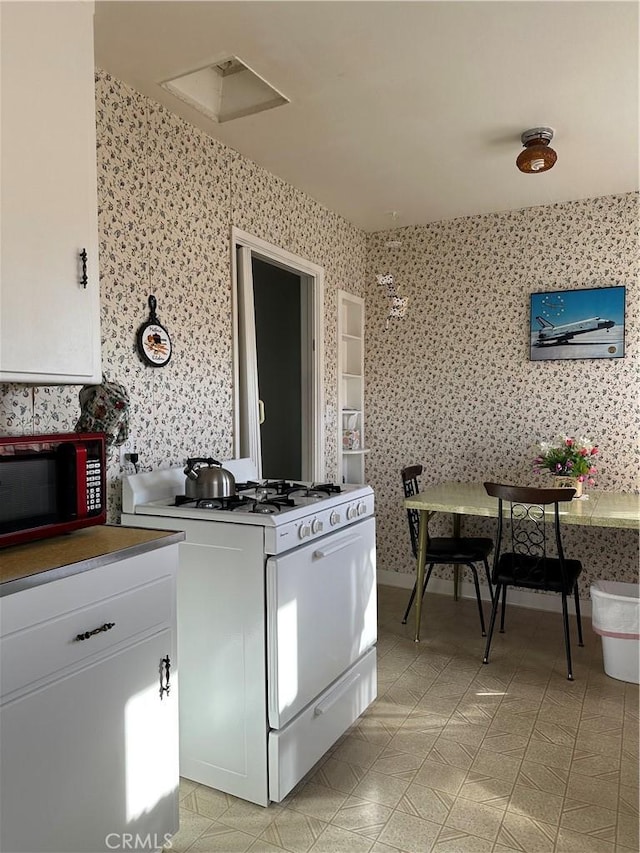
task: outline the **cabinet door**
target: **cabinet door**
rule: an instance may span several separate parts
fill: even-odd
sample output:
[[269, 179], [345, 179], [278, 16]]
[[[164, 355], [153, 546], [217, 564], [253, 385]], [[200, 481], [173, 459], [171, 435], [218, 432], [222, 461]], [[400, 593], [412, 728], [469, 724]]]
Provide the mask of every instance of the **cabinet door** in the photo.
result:
[[[100, 359], [94, 67], [93, 58], [93, 3], [10, 2], [1, 4], [1, 156], [0, 381], [47, 383], [82, 383], [100, 379]], [[82, 281], [83, 268], [80, 253], [87, 251], [86, 288]]]
[[49, 853], [91, 853], [123, 848], [123, 832], [151, 838], [144, 849], [161, 849], [178, 827], [178, 699], [177, 680], [171, 672], [169, 695], [160, 696], [160, 672], [163, 660], [175, 647], [174, 632], [168, 628], [117, 653], [9, 703], [0, 710], [0, 729], [2, 733], [2, 761], [0, 765], [0, 849], [19, 853], [45, 850]]

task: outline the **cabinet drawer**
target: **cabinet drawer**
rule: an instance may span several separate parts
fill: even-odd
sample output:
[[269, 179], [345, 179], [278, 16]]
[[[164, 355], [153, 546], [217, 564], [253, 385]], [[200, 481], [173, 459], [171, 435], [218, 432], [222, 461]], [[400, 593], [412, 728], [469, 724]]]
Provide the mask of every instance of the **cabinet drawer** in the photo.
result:
[[[172, 623], [175, 615], [175, 573], [171, 569], [176, 552], [172, 547], [154, 553], [153, 575], [144, 569], [148, 566], [149, 555], [124, 561], [116, 566], [107, 566], [8, 597], [2, 601], [3, 635], [0, 639], [0, 691], [3, 701], [16, 691], [68, 668], [80, 665], [94, 656], [103, 654], [130, 638], [159, 629]], [[25, 622], [30, 597], [37, 612], [44, 604], [43, 595], [49, 596], [51, 615], [47, 618]], [[157, 565], [166, 561], [166, 572]], [[141, 572], [135, 571], [138, 559]], [[100, 631], [101, 626], [112, 626]]]
[[269, 798], [279, 803], [301, 779], [372, 702], [377, 696], [376, 649], [373, 648], [326, 691], [315, 700], [283, 729], [269, 732]]

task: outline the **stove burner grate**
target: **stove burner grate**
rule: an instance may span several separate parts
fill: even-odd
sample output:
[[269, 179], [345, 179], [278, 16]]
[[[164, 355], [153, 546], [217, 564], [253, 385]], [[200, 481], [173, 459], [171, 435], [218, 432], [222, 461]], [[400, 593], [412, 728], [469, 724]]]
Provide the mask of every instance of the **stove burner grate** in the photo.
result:
[[281, 504], [274, 501], [255, 501], [254, 505], [251, 512], [258, 514], [274, 514], [280, 512]]
[[236, 495], [224, 498], [208, 498], [196, 499], [183, 495], [176, 495], [174, 503], [175, 507], [186, 506], [192, 506], [199, 509], [208, 509], [233, 512], [252, 512], [260, 514], [276, 514], [284, 507], [295, 507], [294, 501], [285, 495], [275, 495], [261, 500], [245, 495]]
[[184, 495], [176, 495], [175, 500], [175, 506], [178, 507], [188, 505], [192, 505], [196, 508], [211, 509], [231, 511], [242, 509], [250, 510], [255, 502], [253, 499], [242, 495], [235, 495], [223, 498], [205, 498], [197, 499]]
[[293, 493], [302, 493], [298, 496], [316, 496], [316, 493], [321, 493], [322, 498], [333, 494], [337, 494], [342, 492], [340, 485], [329, 483], [310, 485], [282, 479], [284, 480], [268, 480], [260, 482], [253, 481], [249, 481], [245, 483], [236, 483], [236, 490], [239, 492], [251, 490], [260, 490], [260, 492], [268, 495], [269, 499], [276, 497], [286, 497]]
[[321, 500], [330, 496], [341, 492], [340, 486], [329, 483], [324, 484], [314, 484], [310, 485], [298, 484], [292, 484], [287, 488], [286, 495], [293, 496], [300, 498], [308, 498], [317, 500]]

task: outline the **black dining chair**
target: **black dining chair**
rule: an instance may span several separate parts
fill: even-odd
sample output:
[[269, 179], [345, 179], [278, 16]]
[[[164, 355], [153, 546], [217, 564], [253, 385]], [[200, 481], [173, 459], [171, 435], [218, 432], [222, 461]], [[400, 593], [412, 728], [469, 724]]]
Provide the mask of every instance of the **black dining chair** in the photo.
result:
[[[502, 594], [500, 633], [504, 632], [507, 586], [561, 593], [568, 680], [573, 680], [567, 600], [567, 596], [574, 594], [579, 645], [583, 646], [580, 606], [577, 581], [582, 569], [581, 561], [565, 558], [561, 539], [559, 503], [570, 502], [576, 491], [568, 488], [544, 489], [485, 483], [487, 494], [498, 499], [498, 519], [492, 578], [495, 590], [489, 630], [483, 662], [487, 665], [500, 596]], [[510, 523], [508, 532], [505, 531], [504, 512]], [[545, 514], [545, 507], [553, 507], [553, 515]], [[549, 530], [549, 523], [553, 523], [553, 534]]]
[[[490, 595], [493, 602], [493, 592], [487, 558], [493, 548], [493, 539], [484, 537], [430, 537], [427, 530], [427, 551], [425, 565], [427, 569], [421, 595], [424, 596], [434, 565], [464, 565], [470, 568], [474, 582], [482, 632], [482, 636], [486, 636], [485, 624], [476, 564], [482, 562], [485, 568]], [[419, 493], [419, 477], [423, 471], [423, 465], [412, 465], [402, 469], [401, 474], [405, 498], [411, 497]], [[416, 560], [418, 555], [419, 511], [415, 509], [407, 509], [407, 513], [412, 550]], [[406, 623], [417, 592], [417, 578], [401, 623]]]

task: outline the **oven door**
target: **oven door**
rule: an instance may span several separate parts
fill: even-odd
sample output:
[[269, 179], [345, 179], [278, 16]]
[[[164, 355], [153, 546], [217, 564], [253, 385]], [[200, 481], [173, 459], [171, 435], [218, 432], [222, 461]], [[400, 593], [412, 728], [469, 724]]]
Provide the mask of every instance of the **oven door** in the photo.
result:
[[337, 679], [375, 644], [377, 635], [375, 547], [375, 519], [368, 518], [307, 545], [267, 560], [267, 642], [269, 723], [271, 728], [280, 729]]

